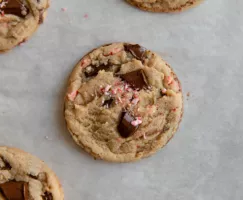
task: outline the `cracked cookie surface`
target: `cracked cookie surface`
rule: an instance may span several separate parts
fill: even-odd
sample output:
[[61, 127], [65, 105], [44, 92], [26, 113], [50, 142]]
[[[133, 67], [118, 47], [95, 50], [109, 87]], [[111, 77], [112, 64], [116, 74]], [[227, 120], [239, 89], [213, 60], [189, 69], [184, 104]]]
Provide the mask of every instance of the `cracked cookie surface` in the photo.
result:
[[63, 200], [64, 198], [63, 192], [60, 184], [55, 174], [44, 163], [44, 162], [33, 156], [21, 150], [15, 148], [5, 147], [0, 147], [0, 200]]
[[137, 160], [149, 156], [157, 151], [167, 143], [172, 137], [176, 131], [181, 120], [183, 112], [183, 98], [180, 83], [176, 75], [169, 66], [159, 55], [136, 44], [120, 43], [115, 43], [103, 46], [94, 50], [83, 57], [74, 69], [69, 79], [67, 93], [65, 99], [65, 117], [68, 129], [76, 143], [96, 158], [102, 159], [115, 162], [128, 162]]
[[43, 23], [46, 13], [47, 9], [49, 6], [49, 0], [0, 0], [0, 53], [5, 52], [24, 42], [35, 32], [39, 25]]
[[125, 0], [129, 3], [141, 9], [146, 11], [159, 12], [179, 12], [192, 7], [195, 6], [201, 2], [203, 1], [201, 0]]

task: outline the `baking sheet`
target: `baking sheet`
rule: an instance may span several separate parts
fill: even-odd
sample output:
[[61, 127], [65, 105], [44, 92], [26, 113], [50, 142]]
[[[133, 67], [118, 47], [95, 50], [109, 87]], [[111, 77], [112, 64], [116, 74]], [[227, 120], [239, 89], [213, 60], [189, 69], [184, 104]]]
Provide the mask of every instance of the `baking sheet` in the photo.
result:
[[[66, 199], [79, 200], [145, 200], [149, 199], [158, 200], [243, 200], [243, 160], [242, 156], [243, 138], [242, 134], [243, 70], [243, 1], [237, 0], [207, 0], [199, 7], [180, 14], [154, 14], [140, 11], [128, 5], [122, 0], [52, 0], [47, 19], [30, 41], [8, 53], [0, 56], [0, 145], [7, 145], [21, 148], [41, 158], [56, 172], [60, 179], [64, 188]], [[154, 156], [136, 163], [126, 164], [111, 164], [106, 162], [94, 160], [76, 146], [70, 137], [66, 129], [63, 116], [63, 101], [67, 79], [75, 63], [87, 52], [100, 45], [117, 41], [125, 41], [138, 43], [161, 54], [166, 61], [171, 64], [181, 80], [185, 96], [185, 114], [179, 131], [169, 145]], [[61, 8], [66, 8], [65, 13]], [[189, 92], [190, 96], [185, 95]]]

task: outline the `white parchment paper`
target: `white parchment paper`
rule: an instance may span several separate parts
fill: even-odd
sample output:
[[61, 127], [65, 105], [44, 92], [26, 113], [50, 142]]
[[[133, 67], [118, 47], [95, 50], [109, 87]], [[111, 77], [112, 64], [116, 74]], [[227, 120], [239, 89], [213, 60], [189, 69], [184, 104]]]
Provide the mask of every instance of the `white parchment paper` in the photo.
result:
[[[0, 55], [0, 145], [6, 145], [18, 147], [37, 156], [46, 162], [58, 175], [64, 188], [66, 200], [192, 200], [243, 200], [243, 152], [243, 111], [242, 107], [243, 99], [243, 0], [207, 0], [196, 8], [180, 14], [155, 14], [141, 11], [132, 7], [121, 0], [52, 0], [47, 19], [37, 32], [27, 43], [6, 54]], [[67, 79], [74, 65], [85, 53], [100, 45], [117, 41], [125, 41], [138, 43], [161, 54], [166, 61], [171, 64], [181, 80], [185, 97], [185, 114], [179, 131], [169, 145], [154, 156], [136, 163], [128, 164], [113, 164], [94, 160], [75, 145], [66, 129], [63, 114], [63, 101]], [[61, 8], [67, 9], [64, 13]], [[190, 96], [185, 95], [189, 92]]]

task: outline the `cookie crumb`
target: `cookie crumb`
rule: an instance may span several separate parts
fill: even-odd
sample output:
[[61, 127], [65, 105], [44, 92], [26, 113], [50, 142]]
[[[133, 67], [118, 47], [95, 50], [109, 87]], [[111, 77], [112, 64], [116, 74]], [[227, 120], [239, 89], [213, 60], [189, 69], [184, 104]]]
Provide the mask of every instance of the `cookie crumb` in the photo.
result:
[[45, 136], [45, 139], [50, 141], [51, 139], [47, 136]]
[[190, 92], [189, 92], [186, 94], [188, 98], [189, 96], [190, 98]]

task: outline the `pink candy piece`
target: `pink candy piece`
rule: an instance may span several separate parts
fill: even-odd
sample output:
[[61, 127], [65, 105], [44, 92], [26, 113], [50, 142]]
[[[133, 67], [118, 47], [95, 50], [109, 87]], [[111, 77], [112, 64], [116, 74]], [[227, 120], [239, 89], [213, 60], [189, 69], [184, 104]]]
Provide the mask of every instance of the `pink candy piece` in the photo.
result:
[[117, 94], [117, 91], [114, 89], [112, 89], [111, 92], [113, 95]]
[[78, 91], [75, 91], [67, 95], [69, 100], [72, 101], [74, 101], [78, 93]]
[[176, 112], [177, 110], [177, 108], [173, 108], [172, 111], [172, 112]]
[[123, 89], [118, 88], [117, 91], [120, 93], [124, 92], [121, 90]]
[[120, 97], [118, 97], [118, 101], [121, 103], [123, 103]]
[[105, 93], [105, 88], [100, 88], [101, 93]]
[[133, 121], [130, 123], [134, 126], [137, 126], [141, 124], [142, 122], [142, 120], [137, 119]]
[[135, 119], [142, 120], [142, 118], [140, 117], [138, 117]]
[[91, 64], [91, 59], [87, 58], [84, 58], [81, 62], [81, 67], [84, 68]]
[[117, 83], [116, 81], [114, 85], [117, 86], [121, 85], [123, 83], [121, 81], [117, 81]]
[[135, 92], [133, 95], [134, 98], [138, 98], [139, 95], [138, 92]]
[[122, 48], [118, 47], [115, 47], [115, 48], [111, 50], [108, 54], [104, 54], [104, 56], [108, 56], [116, 54], [122, 51]]
[[85, 14], [84, 17], [85, 18], [87, 19], [88, 18], [88, 14]]
[[138, 101], [139, 103], [139, 98], [136, 98], [132, 100], [132, 104], [137, 105]]
[[62, 8], [60, 9], [64, 12], [67, 11], [67, 8]]
[[167, 76], [165, 79], [168, 85], [172, 84], [173, 80], [174, 79], [170, 76]]
[[164, 88], [160, 91], [164, 94], [167, 92], [167, 89]]
[[174, 88], [178, 91], [182, 90], [181, 89], [178, 83], [179, 82], [174, 81], [173, 84]]
[[105, 92], [108, 92], [111, 88], [112, 86], [111, 85], [107, 85], [105, 88]]
[[124, 88], [127, 92], [129, 88], [128, 84], [125, 84]]

